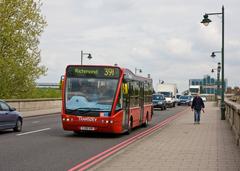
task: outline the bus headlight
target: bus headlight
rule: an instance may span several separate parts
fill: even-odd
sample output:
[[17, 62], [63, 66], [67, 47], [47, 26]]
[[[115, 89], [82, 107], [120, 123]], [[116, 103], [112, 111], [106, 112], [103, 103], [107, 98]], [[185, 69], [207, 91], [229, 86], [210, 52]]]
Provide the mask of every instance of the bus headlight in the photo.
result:
[[113, 120], [102, 120], [102, 123], [109, 124], [113, 124]]
[[103, 125], [104, 123], [107, 124], [113, 124], [113, 120], [102, 120]]

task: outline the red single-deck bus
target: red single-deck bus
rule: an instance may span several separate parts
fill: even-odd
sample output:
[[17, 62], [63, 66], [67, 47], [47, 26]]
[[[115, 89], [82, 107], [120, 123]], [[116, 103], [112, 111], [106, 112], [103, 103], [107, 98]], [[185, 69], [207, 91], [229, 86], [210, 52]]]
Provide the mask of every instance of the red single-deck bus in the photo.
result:
[[83, 131], [105, 132], [110, 133], [121, 133], [125, 132], [129, 133], [135, 127], [142, 125], [147, 126], [152, 117], [153, 112], [152, 105], [152, 94], [153, 90], [152, 83], [152, 79], [137, 76], [127, 69], [120, 68], [116, 66], [97, 66], [72, 65], [67, 66], [62, 89], [63, 90], [62, 97], [62, 124], [64, 130], [73, 131], [77, 133]]

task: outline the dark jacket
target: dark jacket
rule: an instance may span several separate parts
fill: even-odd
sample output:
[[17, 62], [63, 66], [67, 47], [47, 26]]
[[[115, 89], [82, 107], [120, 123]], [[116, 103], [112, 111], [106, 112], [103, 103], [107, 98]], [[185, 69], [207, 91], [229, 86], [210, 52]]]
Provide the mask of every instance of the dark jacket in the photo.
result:
[[201, 97], [197, 96], [199, 97], [195, 96], [197, 97], [193, 97], [195, 98], [193, 99], [191, 107], [192, 109], [200, 111], [201, 109], [205, 107], [204, 103]]

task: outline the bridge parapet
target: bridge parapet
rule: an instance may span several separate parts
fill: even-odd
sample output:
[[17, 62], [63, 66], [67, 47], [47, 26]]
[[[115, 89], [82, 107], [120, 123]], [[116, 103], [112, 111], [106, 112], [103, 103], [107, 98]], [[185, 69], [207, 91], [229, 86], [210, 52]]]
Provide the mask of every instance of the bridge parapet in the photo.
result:
[[61, 109], [62, 102], [60, 98], [47, 98], [43, 99], [18, 99], [4, 100], [10, 105], [14, 107], [19, 111], [21, 112], [32, 111], [52, 109], [56, 109], [57, 108]]
[[229, 99], [226, 98], [225, 101], [226, 113], [225, 111], [226, 119], [227, 120], [228, 120], [230, 124], [231, 128], [233, 131], [234, 132], [237, 145], [239, 145], [240, 141], [240, 104], [237, 103], [229, 100]]

